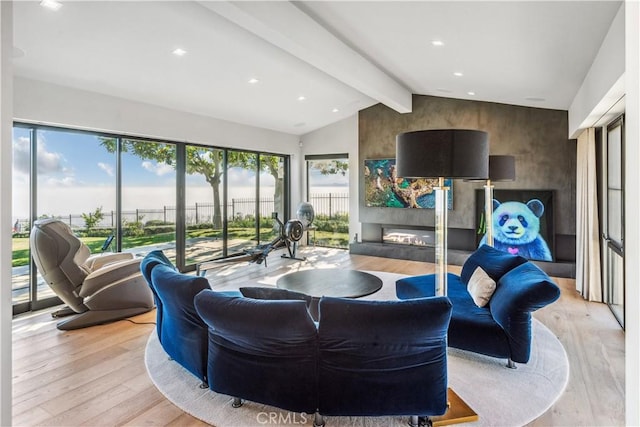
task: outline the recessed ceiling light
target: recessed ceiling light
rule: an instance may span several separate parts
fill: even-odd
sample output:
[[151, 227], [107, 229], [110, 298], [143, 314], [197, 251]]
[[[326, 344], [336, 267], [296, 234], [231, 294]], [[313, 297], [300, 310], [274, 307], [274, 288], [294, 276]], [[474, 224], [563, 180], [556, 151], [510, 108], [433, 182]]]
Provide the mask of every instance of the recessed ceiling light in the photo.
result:
[[453, 75], [457, 77], [462, 77], [463, 75], [463, 73], [461, 72], [454, 72]]
[[248, 83], [251, 84], [255, 84], [259, 82], [259, 80], [255, 78], [252, 78], [248, 80]]
[[303, 101], [307, 98], [304, 96], [300, 96], [296, 99], [299, 101]]
[[432, 45], [437, 47], [444, 46], [444, 42], [441, 40], [432, 40], [431, 43]]
[[474, 96], [475, 94], [475, 92], [473, 91], [468, 91], [467, 94], [471, 96]]
[[541, 97], [530, 96], [524, 97], [526, 98], [524, 99], [528, 101], [538, 102], [542, 102], [546, 101], [546, 99]]
[[177, 56], [184, 56], [187, 52], [187, 51], [181, 48], [176, 48], [172, 53]]
[[62, 3], [59, 2], [55, 0], [42, 0], [40, 3], [41, 6], [55, 11], [59, 10], [62, 6]]
[[339, 112], [339, 109], [338, 108], [334, 108], [333, 107], [332, 112], [335, 113]]

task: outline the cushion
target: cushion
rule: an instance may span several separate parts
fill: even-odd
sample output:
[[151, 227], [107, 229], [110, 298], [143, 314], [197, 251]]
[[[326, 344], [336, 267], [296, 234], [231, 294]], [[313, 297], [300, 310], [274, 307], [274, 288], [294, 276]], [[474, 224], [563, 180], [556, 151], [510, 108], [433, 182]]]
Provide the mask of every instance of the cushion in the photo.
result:
[[517, 255], [513, 255], [496, 249], [487, 245], [482, 245], [470, 256], [464, 264], [460, 276], [462, 281], [466, 286], [477, 267], [480, 267], [497, 283], [505, 273], [522, 264], [528, 261], [526, 258]]
[[479, 307], [483, 307], [487, 305], [496, 288], [496, 284], [494, 280], [490, 278], [487, 274], [481, 267], [477, 267], [471, 277], [467, 286], [468, 291], [472, 297], [475, 304]]

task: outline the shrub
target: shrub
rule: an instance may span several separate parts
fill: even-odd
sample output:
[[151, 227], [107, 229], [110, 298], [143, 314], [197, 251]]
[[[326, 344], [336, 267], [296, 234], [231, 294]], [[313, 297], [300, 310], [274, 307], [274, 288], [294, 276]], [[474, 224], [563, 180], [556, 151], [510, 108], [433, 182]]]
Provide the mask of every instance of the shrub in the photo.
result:
[[148, 236], [157, 234], [175, 232], [175, 225], [171, 224], [169, 225], [149, 226], [145, 226], [144, 229], [144, 235]]
[[162, 220], [150, 220], [145, 222], [145, 227], [152, 226], [156, 226], [173, 225], [173, 223], [164, 221]]

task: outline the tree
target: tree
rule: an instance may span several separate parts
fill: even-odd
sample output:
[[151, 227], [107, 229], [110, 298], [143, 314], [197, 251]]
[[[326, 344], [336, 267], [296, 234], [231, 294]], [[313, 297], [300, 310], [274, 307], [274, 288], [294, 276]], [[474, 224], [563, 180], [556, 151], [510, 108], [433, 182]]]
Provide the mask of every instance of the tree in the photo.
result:
[[84, 221], [87, 232], [91, 231], [93, 229], [101, 222], [104, 217], [104, 213], [102, 211], [102, 205], [93, 212], [87, 213], [82, 213], [81, 215]]
[[349, 169], [348, 161], [344, 161], [335, 159], [328, 160], [313, 160], [313, 168], [320, 171], [321, 175], [333, 175], [340, 174], [343, 176], [345, 176]]
[[[191, 174], [201, 174], [212, 188], [214, 209], [213, 222], [214, 228], [222, 228], [222, 209], [220, 189], [220, 185], [225, 174], [224, 163], [224, 150], [198, 146], [186, 145], [186, 173]], [[143, 159], [152, 160], [175, 167], [175, 146], [171, 144], [164, 144], [132, 139], [123, 140], [122, 151], [131, 153]], [[279, 156], [262, 155], [261, 160], [261, 169], [271, 174], [276, 180], [275, 194], [276, 206], [282, 206], [282, 184], [283, 177], [279, 165]], [[227, 162], [229, 167], [239, 167], [256, 170], [258, 160], [257, 154], [248, 152], [227, 150]], [[116, 139], [101, 137], [101, 144], [111, 153], [116, 152]]]

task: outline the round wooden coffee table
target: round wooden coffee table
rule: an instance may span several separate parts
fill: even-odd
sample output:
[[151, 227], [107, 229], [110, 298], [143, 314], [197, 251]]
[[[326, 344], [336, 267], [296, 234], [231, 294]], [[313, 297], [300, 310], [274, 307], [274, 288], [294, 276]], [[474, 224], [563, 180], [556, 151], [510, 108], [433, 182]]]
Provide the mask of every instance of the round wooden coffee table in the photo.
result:
[[313, 318], [317, 320], [317, 304], [319, 299], [323, 296], [350, 298], [357, 298], [372, 294], [381, 289], [383, 283], [381, 279], [371, 274], [355, 270], [329, 269], [311, 269], [290, 273], [279, 278], [276, 283], [276, 287], [306, 294], [313, 297], [313, 303], [309, 308]]

